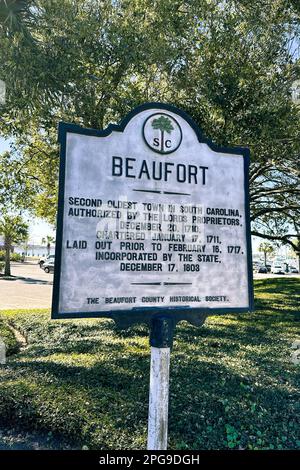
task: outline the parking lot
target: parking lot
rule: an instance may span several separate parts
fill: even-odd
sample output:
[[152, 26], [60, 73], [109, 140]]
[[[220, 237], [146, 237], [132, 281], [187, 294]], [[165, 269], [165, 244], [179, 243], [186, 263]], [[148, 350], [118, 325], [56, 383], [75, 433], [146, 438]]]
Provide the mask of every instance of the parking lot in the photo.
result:
[[6, 309], [49, 308], [51, 304], [53, 278], [53, 274], [47, 274], [41, 269], [39, 267], [37, 263], [29, 262], [23, 263], [11, 263], [11, 274], [15, 277], [11, 280], [0, 279], [0, 310]]
[[300, 278], [299, 274], [293, 274], [289, 273], [283, 274], [273, 274], [269, 272], [267, 273], [254, 273], [254, 279], [263, 279], [270, 278], [287, 277], [298, 277], [300, 280]]

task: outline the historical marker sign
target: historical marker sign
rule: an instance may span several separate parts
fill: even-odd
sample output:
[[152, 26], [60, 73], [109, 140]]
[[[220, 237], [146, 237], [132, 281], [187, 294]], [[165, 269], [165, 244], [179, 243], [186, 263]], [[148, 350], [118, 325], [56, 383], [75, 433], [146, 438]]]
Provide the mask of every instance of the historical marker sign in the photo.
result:
[[52, 318], [100, 317], [107, 316], [125, 324], [137, 321], [148, 321], [161, 312], [178, 320], [185, 319], [198, 324], [205, 314], [252, 310], [253, 302], [248, 193], [248, 176], [249, 154], [246, 148], [221, 148], [204, 138], [194, 122], [183, 112], [171, 106], [152, 103], [136, 108], [119, 126], [110, 125], [104, 132], [61, 123], [59, 131], [61, 154], [58, 224]]

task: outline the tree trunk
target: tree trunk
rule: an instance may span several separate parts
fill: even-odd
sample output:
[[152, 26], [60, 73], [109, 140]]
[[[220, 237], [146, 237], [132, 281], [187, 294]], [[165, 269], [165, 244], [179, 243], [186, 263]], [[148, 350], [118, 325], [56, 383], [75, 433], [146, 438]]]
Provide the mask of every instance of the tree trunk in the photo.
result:
[[5, 240], [5, 266], [4, 275], [7, 276], [11, 276], [10, 261], [10, 242], [7, 240]]
[[264, 252], [264, 263], [266, 267], [267, 261], [267, 254], [268, 253]]
[[49, 242], [47, 245], [47, 253], [48, 257], [50, 254], [50, 250], [51, 246]]
[[161, 131], [161, 152], [165, 151], [164, 150], [164, 131]]

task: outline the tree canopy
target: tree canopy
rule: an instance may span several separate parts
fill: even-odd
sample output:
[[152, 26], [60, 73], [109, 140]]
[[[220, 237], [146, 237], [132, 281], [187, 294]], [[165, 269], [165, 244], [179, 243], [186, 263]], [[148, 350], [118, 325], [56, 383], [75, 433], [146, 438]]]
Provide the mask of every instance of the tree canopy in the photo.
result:
[[269, 255], [273, 254], [275, 250], [272, 244], [271, 244], [267, 242], [263, 242], [259, 244], [258, 251], [263, 253], [264, 255], [264, 263], [266, 266], [267, 262], [267, 255]]
[[15, 148], [9, 163], [10, 172], [20, 180], [30, 181], [35, 196], [31, 198], [30, 204], [34, 212], [52, 222], [55, 218], [58, 169], [57, 125], [60, 120], [101, 129], [111, 122], [116, 122], [135, 106], [147, 101], [159, 101], [172, 103], [188, 112], [203, 130], [206, 135], [219, 144], [249, 146], [251, 153], [250, 190], [253, 234], [272, 240], [281, 240], [292, 245], [299, 234], [300, 207], [299, 198], [300, 110], [291, 100], [292, 82], [299, 77], [300, 62], [298, 57], [299, 47], [300, 9], [297, 1], [275, 0], [202, 0], [164, 0], [149, 2], [145, 0], [37, 0], [32, 2], [19, 2], [24, 5], [15, 15], [14, 21], [5, 21], [0, 9], [0, 78], [6, 82], [7, 96], [6, 104], [1, 108], [0, 132], [15, 137]]
[[28, 225], [24, 221], [20, 215], [14, 215], [6, 214], [0, 217], [0, 235], [3, 235], [4, 239], [5, 253], [5, 265], [4, 276], [11, 276], [10, 261], [10, 254], [13, 243], [20, 243], [25, 241], [28, 236]]

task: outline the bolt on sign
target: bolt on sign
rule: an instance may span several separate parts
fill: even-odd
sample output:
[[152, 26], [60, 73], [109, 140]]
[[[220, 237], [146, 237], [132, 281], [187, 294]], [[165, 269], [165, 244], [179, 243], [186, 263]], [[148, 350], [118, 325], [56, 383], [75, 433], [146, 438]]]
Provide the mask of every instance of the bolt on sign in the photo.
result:
[[210, 313], [244, 312], [252, 310], [253, 302], [248, 187], [249, 149], [219, 147], [203, 136], [196, 124], [182, 111], [167, 104], [149, 103], [136, 108], [118, 125], [110, 125], [104, 130], [88, 129], [62, 122], [59, 127], [59, 140], [61, 149], [59, 197], [52, 318], [112, 317], [122, 327], [139, 321], [149, 323], [160, 313], [176, 322], [185, 319], [199, 326]]

